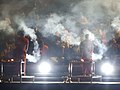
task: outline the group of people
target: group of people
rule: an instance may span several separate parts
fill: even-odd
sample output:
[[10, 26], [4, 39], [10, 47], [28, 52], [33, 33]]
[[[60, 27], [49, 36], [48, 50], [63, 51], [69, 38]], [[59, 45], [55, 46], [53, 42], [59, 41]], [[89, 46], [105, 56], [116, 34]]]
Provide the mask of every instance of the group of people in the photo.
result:
[[[92, 58], [92, 55], [94, 48], [93, 42], [90, 40], [89, 39], [89, 34], [86, 34], [85, 36], [85, 40], [82, 41], [80, 45], [80, 59], [83, 63], [83, 74], [86, 75], [90, 75], [91, 73]], [[26, 73], [26, 56], [28, 49], [30, 45], [29, 44], [29, 40], [25, 37], [24, 32], [21, 31], [20, 33], [19, 31], [16, 39], [17, 40], [16, 45], [17, 46], [15, 50], [15, 53], [16, 59], [20, 59], [18, 60], [22, 59], [23, 60], [25, 64], [24, 65], [24, 70]], [[42, 48], [41, 53], [40, 53], [42, 58], [44, 58], [45, 54], [47, 54], [47, 51], [44, 49], [48, 49], [48, 46], [46, 45], [42, 45]], [[44, 44], [43, 42], [42, 44]]]
[[[21, 30], [17, 32], [14, 39], [16, 40], [14, 41], [15, 47], [12, 54], [13, 54], [13, 58], [17, 61], [23, 60], [24, 62], [24, 73], [25, 71], [24, 75], [26, 75], [26, 54], [32, 54], [34, 46], [34, 41], [31, 41], [31, 40], [30, 36], [26, 36], [23, 30]], [[91, 70], [92, 56], [93, 50], [94, 48], [93, 43], [90, 39], [89, 41], [89, 34], [86, 34], [85, 36], [85, 40], [82, 41], [80, 45], [80, 59], [83, 63], [83, 74], [87, 75], [91, 74]], [[37, 40], [39, 44], [40, 54], [41, 54], [41, 58], [46, 58], [48, 55], [47, 56], [48, 52], [49, 41], [48, 44], [44, 43], [42, 39], [40, 38], [42, 38], [41, 35], [39, 36], [37, 31], [35, 31], [38, 38], [37, 39]], [[67, 55], [68, 56], [69, 53], [68, 52], [69, 51], [65, 52], [66, 49], [65, 48], [63, 52], [63, 48], [62, 50], [60, 47], [62, 55], [60, 56], [63, 56], [67, 54], [65, 53], [68, 53], [68, 54]], [[60, 42], [56, 44], [57, 45], [59, 45]], [[55, 38], [57, 39], [56, 41], [59, 39]], [[69, 52], [71, 53], [72, 53], [74, 52]], [[53, 49], [49, 49], [51, 50]], [[51, 52], [53, 51], [49, 51]], [[58, 53], [57, 51], [56, 53]]]

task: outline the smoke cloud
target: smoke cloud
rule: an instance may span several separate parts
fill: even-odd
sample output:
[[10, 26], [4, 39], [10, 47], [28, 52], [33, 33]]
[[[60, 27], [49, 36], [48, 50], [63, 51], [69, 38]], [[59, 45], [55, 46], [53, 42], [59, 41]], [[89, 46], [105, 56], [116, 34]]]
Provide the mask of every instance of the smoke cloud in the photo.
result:
[[[29, 35], [30, 35], [31, 38], [36, 41], [37, 36], [35, 34], [34, 30], [29, 27], [37, 27], [40, 33], [41, 32], [46, 38], [49, 37], [50, 35], [54, 35], [57, 33], [56, 32], [60, 34], [61, 38], [61, 40], [70, 44], [75, 45], [79, 45], [81, 41], [86, 33], [85, 29], [86, 30], [92, 35], [92, 39], [101, 39], [101, 35], [99, 32], [99, 30], [105, 32], [107, 41], [109, 41], [111, 38], [112, 30], [111, 25], [111, 21], [115, 18], [113, 17], [118, 17], [120, 13], [120, 1], [118, 0], [5, 0], [0, 2], [0, 11], [1, 9], [0, 16], [0, 20], [1, 18], [0, 25], [0, 29], [6, 30], [9, 31], [5, 33], [10, 33], [15, 31], [15, 29], [13, 29], [12, 25], [17, 25], [20, 27], [18, 28], [23, 28], [26, 34]], [[38, 43], [35, 43], [35, 46], [38, 47]], [[2, 20], [5, 18], [8, 17], [9, 19]], [[35, 51], [39, 48], [34, 48], [36, 49]], [[9, 21], [10, 18], [10, 23]]]

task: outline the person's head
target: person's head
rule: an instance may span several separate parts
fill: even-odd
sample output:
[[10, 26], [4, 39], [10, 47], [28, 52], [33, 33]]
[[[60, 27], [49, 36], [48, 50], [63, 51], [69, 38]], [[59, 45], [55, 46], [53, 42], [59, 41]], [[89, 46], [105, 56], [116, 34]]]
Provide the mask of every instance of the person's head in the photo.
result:
[[85, 37], [85, 39], [89, 39], [89, 34], [86, 34]]
[[23, 30], [19, 30], [17, 33], [17, 35], [21, 37], [24, 36], [24, 31]]

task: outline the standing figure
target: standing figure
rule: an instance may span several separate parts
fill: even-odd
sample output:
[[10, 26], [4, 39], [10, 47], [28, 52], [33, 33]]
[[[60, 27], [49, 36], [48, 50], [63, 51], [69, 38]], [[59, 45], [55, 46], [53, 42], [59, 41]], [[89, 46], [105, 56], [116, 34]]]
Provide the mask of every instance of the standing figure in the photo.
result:
[[41, 59], [44, 60], [48, 60], [49, 57], [48, 52], [48, 48], [49, 50], [48, 45], [47, 43], [44, 43], [42, 48], [41, 51]]
[[91, 73], [92, 61], [92, 56], [93, 50], [94, 46], [93, 48], [93, 43], [89, 38], [89, 34], [86, 34], [85, 36], [85, 40], [82, 41], [80, 45], [80, 53], [81, 61], [83, 61], [83, 74], [86, 75], [91, 75], [92, 71]]
[[15, 59], [21, 62], [21, 59], [24, 63], [23, 68], [24, 66], [23, 70], [24, 68], [24, 74], [22, 75], [26, 75], [26, 55], [28, 48], [29, 44], [29, 40], [25, 37], [24, 32], [25, 31], [18, 31], [15, 43], [16, 48], [15, 49], [14, 55]]

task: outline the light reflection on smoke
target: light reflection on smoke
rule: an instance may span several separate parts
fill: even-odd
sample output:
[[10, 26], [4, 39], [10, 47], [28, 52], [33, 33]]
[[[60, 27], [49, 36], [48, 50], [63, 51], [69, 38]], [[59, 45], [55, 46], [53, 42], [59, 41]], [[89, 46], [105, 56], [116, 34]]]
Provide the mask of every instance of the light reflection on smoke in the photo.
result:
[[107, 50], [108, 49], [106, 45], [104, 43], [100, 43], [102, 42], [96, 39], [94, 41], [95, 46], [96, 44], [99, 49], [98, 53], [93, 53], [92, 57], [94, 61], [99, 60], [101, 60], [102, 59], [104, 54]]
[[[55, 35], [56, 32], [60, 34], [61, 38], [61, 40], [69, 44], [73, 44], [71, 45], [77, 44], [77, 46], [80, 42], [80, 39], [78, 35], [74, 32], [70, 31], [72, 30], [66, 29], [66, 28], [61, 22], [66, 18], [64, 17], [63, 19], [63, 16], [61, 17], [58, 15], [54, 13], [55, 14], [51, 14], [51, 16], [47, 19], [47, 23], [45, 24], [45, 28], [43, 32], [44, 36]], [[73, 27], [75, 27], [74, 25]]]
[[11, 22], [9, 18], [5, 18], [5, 19], [0, 21], [0, 30], [2, 30], [6, 32], [7, 34], [11, 34], [15, 32], [14, 31], [12, 27], [11, 26]]

